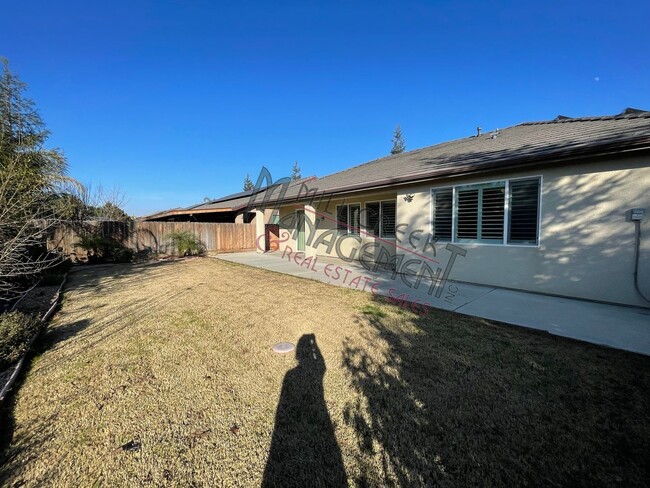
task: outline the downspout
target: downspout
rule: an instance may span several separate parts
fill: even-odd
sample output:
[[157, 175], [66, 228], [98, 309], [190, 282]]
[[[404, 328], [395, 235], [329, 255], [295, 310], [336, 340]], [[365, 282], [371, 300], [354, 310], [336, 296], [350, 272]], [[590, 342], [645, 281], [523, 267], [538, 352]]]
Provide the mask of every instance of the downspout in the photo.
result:
[[642, 220], [634, 220], [635, 228], [635, 257], [634, 280], [635, 290], [646, 302], [650, 303], [650, 299], [644, 295], [640, 289], [638, 280], [639, 260], [640, 249], [641, 231], [640, 225]]

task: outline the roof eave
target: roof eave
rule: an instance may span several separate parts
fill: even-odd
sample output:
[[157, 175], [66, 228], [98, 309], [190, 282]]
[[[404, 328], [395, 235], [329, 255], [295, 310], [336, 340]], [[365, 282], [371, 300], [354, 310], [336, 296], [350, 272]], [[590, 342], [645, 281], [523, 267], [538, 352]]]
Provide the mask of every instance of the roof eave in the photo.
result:
[[[540, 157], [536, 154], [528, 155], [517, 158], [509, 158], [505, 162], [499, 160], [489, 163], [484, 163], [478, 168], [474, 165], [462, 165], [452, 168], [413, 175], [408, 175], [403, 177], [389, 178], [368, 183], [331, 188], [327, 190], [317, 191], [318, 197], [322, 197], [346, 193], [382, 189], [396, 185], [400, 186], [417, 183], [443, 177], [458, 177], [492, 172], [496, 170], [521, 169], [540, 164], [557, 164], [569, 161], [577, 161], [614, 154], [628, 153], [637, 151], [650, 150], [650, 136], [643, 136], [641, 138], [600, 145], [577, 152], [573, 149], [568, 149], [564, 152], [560, 151], [546, 157]], [[314, 198], [311, 194], [309, 197], [299, 196], [265, 202], [267, 207], [285, 203], [291, 203]]]
[[186, 215], [190, 216], [196, 214], [217, 213], [230, 212], [238, 210], [237, 208], [221, 208], [217, 209], [205, 209], [201, 210], [183, 209], [166, 212], [162, 212], [151, 216], [143, 217], [137, 220], [147, 220], [149, 221], [167, 217], [182, 215]]

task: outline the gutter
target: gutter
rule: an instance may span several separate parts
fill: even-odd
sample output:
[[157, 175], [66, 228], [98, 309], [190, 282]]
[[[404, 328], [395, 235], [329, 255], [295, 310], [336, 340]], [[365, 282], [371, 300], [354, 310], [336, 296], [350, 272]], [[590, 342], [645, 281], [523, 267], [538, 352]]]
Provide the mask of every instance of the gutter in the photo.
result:
[[188, 215], [210, 213], [215, 213], [236, 211], [236, 208], [218, 208], [214, 209], [192, 210], [184, 209], [171, 211], [158, 214], [138, 219], [136, 220], [143, 221], [154, 221], [157, 219], [178, 215]]

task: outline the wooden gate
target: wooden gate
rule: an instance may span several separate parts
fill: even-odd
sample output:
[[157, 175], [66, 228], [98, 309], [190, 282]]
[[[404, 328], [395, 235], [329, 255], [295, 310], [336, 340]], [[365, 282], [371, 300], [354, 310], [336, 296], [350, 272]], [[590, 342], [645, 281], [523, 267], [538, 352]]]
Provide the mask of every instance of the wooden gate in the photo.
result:
[[265, 224], [265, 251], [274, 251], [278, 250], [279, 246], [279, 224]]

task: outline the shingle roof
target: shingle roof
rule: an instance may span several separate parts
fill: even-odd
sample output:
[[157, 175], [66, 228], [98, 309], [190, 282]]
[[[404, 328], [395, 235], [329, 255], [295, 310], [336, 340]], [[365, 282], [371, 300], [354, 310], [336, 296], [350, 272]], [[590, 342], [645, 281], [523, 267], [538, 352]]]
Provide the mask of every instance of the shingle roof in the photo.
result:
[[233, 199], [222, 199], [189, 207], [184, 210], [191, 211], [226, 210], [236, 210], [243, 207], [247, 205], [251, 198], [250, 194], [248, 195]]
[[[551, 121], [528, 122], [507, 128], [448, 142], [378, 159], [320, 178], [310, 186], [325, 194], [372, 188], [445, 176], [478, 173], [499, 168], [511, 168], [578, 158], [600, 153], [604, 154], [629, 150], [650, 148], [650, 112], [628, 109], [621, 114], [610, 116], [570, 118], [563, 116]], [[286, 193], [286, 199], [294, 199], [299, 195], [296, 187]]]
[[[203, 213], [238, 211], [244, 209], [252, 202], [260, 203], [264, 201], [265, 194], [269, 188], [261, 188], [240, 192], [222, 197], [208, 202], [196, 204], [185, 208], [176, 208], [141, 217], [140, 220], [153, 220], [173, 216], [198, 214]], [[299, 187], [304, 182], [308, 182], [317, 178], [313, 176], [291, 181], [288, 187], [290, 193], [295, 187]], [[254, 196], [253, 200], [250, 199], [253, 194]], [[281, 192], [277, 190], [277, 195]]]
[[[252, 190], [228, 196], [206, 203], [200, 204], [187, 208], [187, 210], [197, 211], [218, 210], [224, 209], [237, 210], [246, 207], [251, 201], [260, 202], [264, 200], [265, 193], [268, 188], [264, 188], [259, 190]], [[306, 182], [317, 179], [313, 176], [291, 181], [288, 188], [290, 192], [295, 188], [299, 188], [303, 182]], [[251, 195], [255, 195], [252, 201], [251, 199]]]
[[[186, 210], [202, 207], [206, 205], [221, 203], [226, 201], [230, 201], [246, 197], [246, 198], [250, 198], [251, 193], [252, 194], [257, 192], [253, 190], [248, 190], [232, 194], [205, 202], [199, 203], [185, 208]], [[262, 191], [261, 189], [257, 191]]]
[[[578, 159], [641, 149], [650, 150], [650, 112], [636, 109], [626, 109], [622, 114], [607, 116], [571, 118], [562, 115], [551, 121], [527, 122], [507, 128], [381, 158], [320, 178], [311, 177], [292, 182], [281, 200], [293, 201], [304, 195], [301, 191], [302, 183], [306, 181], [309, 189], [325, 195], [377, 188], [443, 177], [472, 174], [501, 169], [514, 169]], [[250, 192], [240, 192], [220, 199], [186, 208], [160, 213], [155, 217], [181, 213], [239, 210], [251, 203]], [[263, 202], [268, 190], [264, 188], [255, 195], [254, 202]], [[272, 191], [267, 203], [274, 203], [281, 191]]]

